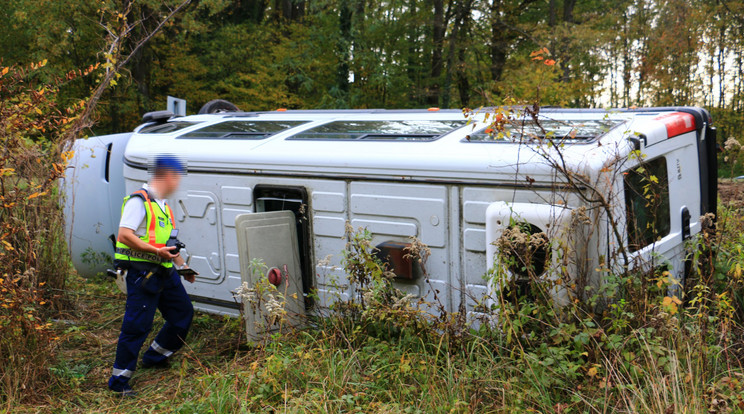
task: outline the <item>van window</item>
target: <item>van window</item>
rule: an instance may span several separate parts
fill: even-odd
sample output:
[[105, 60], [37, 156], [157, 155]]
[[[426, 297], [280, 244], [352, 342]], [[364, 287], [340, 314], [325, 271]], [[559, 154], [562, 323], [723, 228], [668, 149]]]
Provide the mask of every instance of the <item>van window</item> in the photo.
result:
[[664, 237], [670, 233], [670, 208], [668, 178], [666, 160], [662, 157], [643, 163], [639, 166], [624, 173], [624, 183], [628, 239], [628, 245], [631, 252], [636, 251]]
[[190, 127], [198, 123], [199, 122], [187, 121], [172, 121], [170, 122], [160, 123], [143, 127], [143, 128], [137, 132], [141, 134], [150, 133], [169, 133], [173, 132]]
[[299, 133], [289, 138], [293, 140], [348, 140], [371, 141], [417, 141], [422, 142], [433, 141], [455, 129], [466, 125], [466, 121], [448, 121], [426, 120], [404, 121], [391, 120], [387, 121], [334, 121]]
[[533, 119], [511, 120], [500, 127], [491, 125], [468, 135], [462, 142], [501, 142], [528, 141], [538, 139], [549, 139], [554, 141], [585, 142], [592, 141], [608, 132], [626, 121], [618, 120], [601, 119], [565, 120], [541, 119], [536, 123]]
[[229, 139], [252, 140], [260, 140], [290, 128], [298, 126], [308, 121], [280, 121], [254, 120], [246, 121], [232, 120], [207, 126], [187, 133], [178, 137], [180, 139]]

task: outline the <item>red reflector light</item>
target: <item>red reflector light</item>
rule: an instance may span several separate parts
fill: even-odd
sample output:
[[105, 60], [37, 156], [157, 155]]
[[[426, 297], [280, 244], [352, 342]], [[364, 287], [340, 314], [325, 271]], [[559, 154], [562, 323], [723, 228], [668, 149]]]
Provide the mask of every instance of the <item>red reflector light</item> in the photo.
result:
[[405, 279], [414, 279], [413, 267], [413, 263], [407, 250], [411, 247], [410, 243], [405, 243], [392, 241], [388, 241], [375, 246], [378, 249], [377, 256], [382, 262], [387, 264], [389, 270], [393, 272], [396, 276], [396, 278]]
[[681, 112], [674, 112], [662, 115], [655, 118], [654, 119], [665, 124], [667, 131], [667, 137], [670, 138], [695, 130], [695, 120], [693, 115]]

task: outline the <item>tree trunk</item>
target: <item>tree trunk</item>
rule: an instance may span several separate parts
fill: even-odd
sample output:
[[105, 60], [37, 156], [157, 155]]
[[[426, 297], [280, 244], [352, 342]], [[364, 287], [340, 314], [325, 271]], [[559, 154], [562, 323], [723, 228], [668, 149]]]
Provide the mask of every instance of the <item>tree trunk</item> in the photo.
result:
[[493, 0], [490, 7], [491, 21], [491, 31], [492, 36], [490, 48], [491, 56], [491, 66], [490, 68], [492, 80], [497, 82], [501, 81], [506, 61], [507, 51], [509, 44], [506, 31], [500, 15], [503, 11], [503, 0]]
[[338, 93], [337, 100], [339, 103], [344, 102], [344, 106], [348, 106], [349, 78], [349, 71], [350, 67], [349, 63], [351, 39], [351, 25], [353, 14], [352, 10], [349, 4], [349, 0], [340, 0], [339, 9], [339, 38], [337, 44], [337, 50], [339, 61], [337, 68], [337, 83]]
[[265, 15], [267, 4], [267, 0], [239, 0], [234, 2], [235, 6], [223, 12], [225, 19], [235, 24], [240, 24], [249, 21], [257, 24], [262, 22]]
[[570, 24], [574, 24], [574, 11], [575, 5], [577, 0], [564, 0], [563, 9], [563, 21]]
[[469, 107], [470, 93], [470, 85], [467, 73], [466, 54], [465, 55], [466, 49], [462, 46], [458, 52], [458, 67], [456, 73], [456, 78], [460, 100], [460, 105], [464, 108]]
[[304, 17], [305, 13], [305, 0], [275, 0], [275, 12], [277, 13], [279, 18], [285, 19], [288, 21], [297, 21]]
[[[460, 38], [463, 32], [466, 32], [469, 23], [472, 4], [472, 0], [464, 0], [456, 3], [455, 10], [455, 16], [453, 28], [449, 38], [449, 46], [444, 90], [442, 94], [442, 105], [445, 109], [450, 107], [451, 93], [451, 85], [453, 76], [458, 78], [458, 84], [462, 81], [460, 78], [467, 75], [460, 73], [463, 69], [464, 61], [464, 50], [460, 45]], [[465, 84], [467, 84], [467, 79], [465, 79]], [[462, 97], [462, 90], [460, 94]]]
[[419, 71], [418, 56], [418, 50], [417, 46], [418, 42], [418, 25], [416, 19], [416, 15], [417, 9], [416, 4], [416, 0], [409, 0], [408, 11], [410, 16], [408, 34], [408, 51], [406, 72], [409, 84], [409, 91], [408, 95], [411, 103], [419, 103], [420, 87], [419, 82], [420, 76], [418, 76]]
[[433, 0], [434, 11], [432, 33], [433, 46], [431, 63], [430, 86], [427, 96], [427, 104], [431, 106], [439, 106], [440, 88], [439, 83], [442, 71], [443, 49], [443, 45], [446, 28], [444, 16], [444, 4], [443, 0]]
[[718, 104], [719, 108], [725, 108], [726, 82], [726, 49], [727, 51], [726, 42], [726, 26], [721, 26], [720, 31], [719, 44], [717, 60], [719, 77], [719, 83], [720, 87]]

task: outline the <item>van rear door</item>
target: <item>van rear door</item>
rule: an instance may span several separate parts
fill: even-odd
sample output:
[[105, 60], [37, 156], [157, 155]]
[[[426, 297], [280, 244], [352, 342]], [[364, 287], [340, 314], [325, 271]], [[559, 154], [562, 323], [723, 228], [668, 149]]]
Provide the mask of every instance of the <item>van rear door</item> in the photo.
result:
[[619, 186], [624, 189], [625, 201], [625, 222], [626, 246], [631, 257], [632, 266], [640, 270], [663, 265], [666, 260], [671, 267], [672, 276], [681, 284], [684, 278], [685, 240], [700, 231], [699, 218], [701, 214], [700, 168], [698, 161], [697, 136], [695, 130], [686, 132], [641, 148], [642, 157], [632, 157], [621, 175]]
[[74, 155], [68, 164], [62, 186], [64, 197], [64, 210], [67, 241], [73, 263], [79, 274], [88, 277], [105, 272], [106, 268], [111, 266], [114, 251], [113, 244], [117, 233], [125, 187], [123, 172], [123, 157], [126, 146], [132, 133], [99, 136], [76, 140], [73, 146]]

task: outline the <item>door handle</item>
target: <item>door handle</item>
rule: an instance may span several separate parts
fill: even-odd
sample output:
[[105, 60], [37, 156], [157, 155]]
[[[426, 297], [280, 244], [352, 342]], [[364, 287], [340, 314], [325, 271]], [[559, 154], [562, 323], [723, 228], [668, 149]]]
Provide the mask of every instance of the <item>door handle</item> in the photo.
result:
[[685, 241], [691, 238], [690, 224], [691, 218], [690, 213], [687, 207], [683, 206], [681, 210], [681, 226], [682, 240]]

